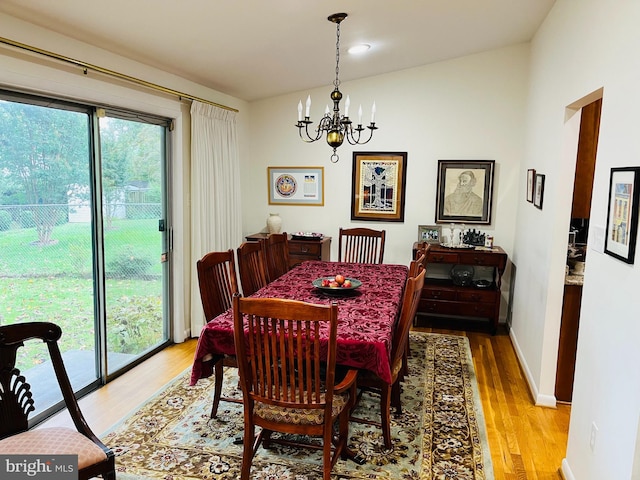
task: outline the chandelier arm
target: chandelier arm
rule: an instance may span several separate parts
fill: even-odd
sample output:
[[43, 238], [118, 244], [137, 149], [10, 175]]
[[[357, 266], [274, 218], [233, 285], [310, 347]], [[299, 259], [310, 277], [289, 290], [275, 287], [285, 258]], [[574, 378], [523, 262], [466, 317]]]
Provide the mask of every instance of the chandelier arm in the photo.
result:
[[[375, 126], [375, 123], [371, 123], [370, 125], [366, 127], [369, 131], [368, 139], [364, 140], [361, 137], [362, 132], [366, 129], [359, 125], [357, 128], [350, 128], [345, 132], [345, 136], [349, 144], [354, 145], [360, 144], [360, 145], [368, 143], [372, 139], [373, 133], [378, 127]], [[357, 137], [354, 133], [355, 130], [357, 133]]]
[[[319, 128], [317, 129], [315, 138], [310, 135], [308, 127], [313, 122], [307, 121], [301, 121], [296, 124], [299, 130], [299, 135], [301, 139], [306, 143], [312, 143], [320, 139], [322, 135], [323, 131]], [[304, 129], [304, 135], [302, 134]]]

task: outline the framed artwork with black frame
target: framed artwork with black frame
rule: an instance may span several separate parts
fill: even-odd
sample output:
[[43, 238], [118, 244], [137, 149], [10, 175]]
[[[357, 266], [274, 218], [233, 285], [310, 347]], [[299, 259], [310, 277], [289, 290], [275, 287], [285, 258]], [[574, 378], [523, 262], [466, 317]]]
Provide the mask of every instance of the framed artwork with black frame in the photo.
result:
[[495, 160], [438, 160], [438, 167], [436, 205], [436, 223], [446, 223], [491, 224], [492, 201]]
[[404, 217], [407, 158], [407, 152], [353, 152], [351, 220], [360, 220], [394, 222], [404, 222]]
[[638, 206], [640, 195], [640, 167], [611, 168], [606, 233], [604, 247], [604, 252], [628, 264], [633, 264], [635, 253], [638, 224]]
[[545, 175], [535, 173], [535, 179], [533, 201], [534, 204], [537, 208], [542, 209], [543, 201], [544, 197]]
[[528, 169], [527, 172], [526, 194], [526, 198], [528, 202], [533, 203], [535, 178], [536, 173], [535, 169]]

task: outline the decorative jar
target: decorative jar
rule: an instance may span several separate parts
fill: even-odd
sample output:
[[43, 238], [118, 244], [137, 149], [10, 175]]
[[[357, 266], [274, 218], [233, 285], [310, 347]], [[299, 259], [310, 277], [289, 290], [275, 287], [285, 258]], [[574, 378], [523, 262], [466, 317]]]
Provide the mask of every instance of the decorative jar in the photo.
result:
[[276, 234], [280, 233], [282, 224], [282, 220], [278, 213], [271, 213], [267, 219], [267, 229], [269, 234]]

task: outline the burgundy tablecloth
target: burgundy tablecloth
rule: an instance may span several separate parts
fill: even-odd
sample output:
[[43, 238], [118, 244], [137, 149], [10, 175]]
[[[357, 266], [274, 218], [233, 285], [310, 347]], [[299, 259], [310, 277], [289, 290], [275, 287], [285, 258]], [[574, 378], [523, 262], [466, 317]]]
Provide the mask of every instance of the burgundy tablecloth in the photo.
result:
[[[407, 266], [387, 264], [378, 265], [314, 261], [308, 261], [299, 265], [281, 277], [255, 293], [252, 297], [271, 297], [292, 299], [325, 304], [337, 301], [339, 312], [337, 363], [342, 365], [370, 370], [376, 373], [383, 381], [391, 382], [390, 355], [393, 328], [400, 310], [402, 295], [408, 272]], [[191, 385], [212, 374], [212, 364], [202, 360], [212, 355], [235, 354], [233, 334], [233, 316], [230, 310], [207, 323], [202, 329], [196, 350], [191, 376]], [[312, 281], [320, 277], [333, 276], [337, 274], [360, 280], [363, 286], [346, 295], [329, 295], [312, 286]]]

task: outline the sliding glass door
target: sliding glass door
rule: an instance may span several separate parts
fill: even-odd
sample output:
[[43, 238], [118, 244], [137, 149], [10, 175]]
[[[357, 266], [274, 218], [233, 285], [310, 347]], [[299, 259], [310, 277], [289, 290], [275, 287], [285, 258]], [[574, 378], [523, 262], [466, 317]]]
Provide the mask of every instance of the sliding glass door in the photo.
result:
[[104, 252], [107, 373], [114, 373], [123, 365], [164, 343], [169, 337], [163, 313], [166, 271], [166, 244], [164, 223], [165, 145], [165, 126], [116, 117], [114, 112], [99, 112], [99, 131], [101, 160], [100, 179], [102, 194], [102, 221]]
[[[116, 111], [0, 91], [0, 325], [32, 321], [48, 321], [60, 325], [63, 331], [61, 348], [75, 390], [80, 393], [91, 390], [168, 343], [168, 278], [166, 214], [167, 120]], [[21, 371], [30, 370], [44, 378], [52, 374], [43, 344], [26, 352], [18, 361]], [[45, 385], [42, 390], [50, 391], [50, 401], [39, 405], [38, 412], [44, 412], [59, 399], [59, 394]]]

